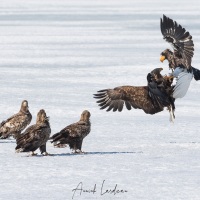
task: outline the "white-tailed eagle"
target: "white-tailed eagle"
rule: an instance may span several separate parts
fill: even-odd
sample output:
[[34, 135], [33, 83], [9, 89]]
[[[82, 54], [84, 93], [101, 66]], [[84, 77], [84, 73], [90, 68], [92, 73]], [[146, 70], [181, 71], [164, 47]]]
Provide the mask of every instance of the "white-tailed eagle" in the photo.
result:
[[41, 109], [38, 113], [37, 115], [36, 124], [32, 125], [26, 129], [24, 133], [23, 133], [16, 139], [17, 145], [15, 149], [16, 149], [16, 152], [32, 152], [31, 156], [32, 155], [37, 155], [33, 152], [35, 151], [39, 148], [42, 155], [48, 155], [47, 151], [46, 150], [46, 142], [48, 141], [51, 131], [49, 120], [49, 117], [47, 117], [45, 110]]
[[52, 143], [56, 143], [56, 145], [68, 144], [71, 150], [72, 149], [75, 153], [79, 153], [81, 152], [83, 139], [89, 134], [91, 129], [90, 116], [90, 112], [86, 110], [82, 112], [80, 120], [77, 122], [67, 126], [59, 132], [50, 137]]
[[23, 102], [22, 100], [20, 111], [16, 114], [12, 116], [6, 120], [1, 122], [0, 127], [0, 137], [1, 139], [5, 139], [11, 136], [12, 136], [15, 138], [25, 129], [27, 125], [29, 125], [32, 119], [32, 116], [30, 112], [29, 111], [28, 102], [29, 101], [25, 100]]
[[96, 94], [94, 94], [94, 98], [99, 99], [97, 102], [101, 109], [107, 109], [107, 111], [113, 110], [114, 112], [117, 111], [122, 112], [124, 104], [128, 110], [135, 109], [141, 109], [147, 114], [154, 114], [162, 111], [166, 106], [170, 112], [170, 120], [174, 120], [174, 109], [175, 111], [174, 99], [172, 96], [173, 88], [171, 85], [173, 81], [173, 78], [169, 76], [163, 76], [159, 73], [163, 68], [157, 68], [147, 74], [147, 86], [120, 86], [113, 89], [107, 89], [101, 90]]

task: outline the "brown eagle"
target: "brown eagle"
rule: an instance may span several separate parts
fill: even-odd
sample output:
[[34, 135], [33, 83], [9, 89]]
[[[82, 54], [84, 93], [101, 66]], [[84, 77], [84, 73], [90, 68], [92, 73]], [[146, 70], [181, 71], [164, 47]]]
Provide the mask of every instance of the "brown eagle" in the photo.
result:
[[194, 75], [195, 80], [200, 80], [200, 70], [197, 69], [191, 66], [192, 58], [194, 54], [194, 46], [193, 42], [192, 37], [189, 32], [175, 21], [163, 15], [163, 19], [161, 19], [160, 23], [160, 27], [162, 35], [163, 35], [163, 39], [170, 43], [173, 48], [173, 52], [169, 49], [164, 50], [161, 54], [160, 59], [161, 63], [162, 62], [166, 59], [169, 63], [169, 67], [172, 71], [172, 75], [177, 78], [177, 82], [174, 88], [173, 96], [175, 99], [178, 98], [182, 98], [186, 93], [189, 87], [191, 81]]
[[32, 116], [30, 112], [29, 111], [28, 102], [29, 101], [26, 100], [22, 101], [20, 111], [16, 114], [12, 116], [6, 120], [2, 122], [1, 121], [0, 128], [0, 137], [1, 139], [5, 139], [11, 136], [12, 136], [15, 138], [25, 129], [27, 125], [29, 125], [32, 119]]
[[90, 112], [86, 110], [82, 112], [81, 117], [79, 121], [70, 125], [69, 125], [63, 129], [59, 132], [53, 135], [50, 139], [52, 139], [51, 143], [57, 143], [56, 145], [68, 144], [71, 150], [72, 149], [75, 153], [79, 153], [83, 151], [81, 151], [83, 139], [89, 134], [91, 129], [90, 116]]
[[120, 86], [113, 89], [107, 89], [101, 90], [96, 94], [94, 94], [94, 98], [99, 99], [97, 102], [101, 108], [99, 109], [103, 109], [107, 108], [106, 112], [111, 110], [116, 111], [122, 112], [124, 104], [128, 110], [135, 109], [141, 109], [147, 114], [154, 114], [163, 111], [164, 107], [168, 108], [170, 112], [170, 120], [174, 119], [174, 114], [175, 107], [174, 102], [174, 98], [172, 98], [173, 87], [171, 85], [173, 81], [173, 77], [169, 76], [163, 76], [159, 73], [163, 68], [157, 68], [147, 75], [147, 79], [148, 85], [146, 86]]
[[48, 141], [51, 131], [49, 120], [49, 117], [47, 117], [45, 110], [41, 109], [38, 113], [37, 115], [36, 124], [32, 125], [25, 130], [25, 132], [20, 135], [16, 140], [17, 141], [16, 152], [32, 152], [31, 156], [32, 155], [37, 155], [33, 152], [35, 151], [39, 148], [42, 155], [48, 155], [47, 151], [46, 150], [46, 142]]

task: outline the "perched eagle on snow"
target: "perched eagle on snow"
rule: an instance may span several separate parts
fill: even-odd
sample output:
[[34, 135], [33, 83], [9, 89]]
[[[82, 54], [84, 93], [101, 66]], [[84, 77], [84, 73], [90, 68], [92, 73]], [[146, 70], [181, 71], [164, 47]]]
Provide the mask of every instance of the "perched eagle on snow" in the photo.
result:
[[63, 129], [59, 132], [53, 135], [50, 139], [52, 139], [51, 143], [57, 143], [56, 145], [68, 144], [70, 148], [71, 149], [76, 153], [83, 152], [81, 151], [83, 139], [89, 134], [91, 129], [90, 116], [90, 112], [86, 110], [82, 112], [81, 117], [79, 121], [70, 125], [69, 125]]
[[32, 152], [31, 156], [32, 155], [37, 155], [33, 152], [35, 151], [39, 148], [42, 155], [48, 155], [47, 151], [46, 150], [46, 143], [48, 140], [51, 132], [49, 120], [49, 117], [47, 117], [45, 110], [41, 109], [38, 113], [37, 115], [36, 124], [34, 125], [32, 125], [25, 130], [25, 132], [20, 135], [16, 140], [17, 141], [16, 152]]
[[25, 100], [23, 101], [22, 102], [21, 107], [19, 112], [1, 123], [0, 126], [0, 137], [1, 139], [5, 139], [11, 136], [12, 136], [15, 138], [25, 129], [27, 125], [29, 125], [32, 119], [32, 116], [30, 112], [29, 111], [28, 102], [29, 101]]
[[117, 111], [122, 112], [124, 104], [129, 111], [131, 108], [138, 109], [142, 109], [145, 113], [150, 114], [154, 114], [163, 111], [164, 107], [167, 107], [170, 112], [170, 120], [172, 121], [174, 118], [174, 109], [175, 111], [174, 98], [172, 97], [173, 91], [172, 83], [174, 78], [170, 76], [163, 76], [159, 73], [163, 68], [157, 68], [147, 75], [147, 82], [148, 82], [147, 86], [120, 86], [113, 89], [107, 89], [101, 90], [96, 94], [94, 94], [94, 98], [99, 99], [97, 102], [102, 109], [107, 108], [107, 111], [113, 110], [114, 112]]
[[164, 50], [161, 54], [160, 59], [161, 63], [162, 62], [166, 59], [169, 63], [169, 68], [172, 69], [172, 75], [177, 78], [177, 82], [174, 88], [173, 96], [175, 99], [184, 97], [187, 92], [188, 89], [191, 81], [194, 75], [195, 80], [200, 80], [200, 70], [197, 69], [191, 66], [192, 58], [194, 54], [194, 46], [193, 42], [192, 37], [189, 32], [175, 21], [163, 15], [163, 19], [161, 19], [160, 26], [161, 32], [163, 36], [163, 39], [170, 43], [173, 48], [173, 52], [169, 49]]

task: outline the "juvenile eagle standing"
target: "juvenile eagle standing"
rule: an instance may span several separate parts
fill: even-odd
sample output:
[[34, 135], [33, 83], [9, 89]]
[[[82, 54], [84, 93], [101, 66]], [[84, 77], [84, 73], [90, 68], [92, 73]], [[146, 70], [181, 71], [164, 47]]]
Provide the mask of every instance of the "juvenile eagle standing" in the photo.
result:
[[46, 150], [46, 142], [48, 141], [51, 131], [49, 121], [49, 117], [46, 116], [46, 113], [42, 108], [38, 113], [37, 115], [36, 124], [29, 127], [25, 130], [25, 132], [20, 135], [17, 139], [16, 153], [17, 152], [30, 152], [31, 150], [32, 154], [30, 155], [37, 155], [33, 152], [35, 151], [39, 148], [42, 155], [48, 155], [47, 151]]
[[172, 89], [173, 89], [171, 85], [173, 81], [173, 78], [169, 76], [163, 76], [159, 73], [163, 68], [157, 68], [147, 75], [147, 79], [148, 85], [146, 86], [120, 86], [113, 89], [106, 89], [98, 91], [98, 93], [94, 94], [94, 98], [99, 99], [97, 102], [101, 108], [99, 109], [103, 109], [107, 108], [106, 112], [107, 111], [113, 110], [114, 112], [117, 111], [121, 112], [125, 103], [127, 109], [130, 110], [133, 108], [136, 109], [141, 109], [147, 114], [154, 114], [163, 111], [164, 107], [167, 107], [170, 112], [170, 119], [171, 121], [175, 118], [173, 113], [175, 108], [174, 102], [174, 98], [172, 96]]
[[164, 50], [161, 54], [160, 59], [161, 63], [162, 62], [166, 59], [168, 60], [169, 64], [169, 68], [172, 69], [172, 75], [177, 78], [177, 82], [174, 88], [173, 96], [175, 99], [184, 97], [187, 92], [188, 89], [191, 81], [194, 75], [195, 80], [200, 80], [200, 70], [197, 69], [191, 66], [192, 58], [194, 54], [194, 46], [193, 42], [192, 37], [189, 32], [175, 21], [163, 15], [163, 19], [161, 19], [160, 26], [161, 32], [163, 36], [163, 40], [164, 39], [169, 43], [170, 43], [173, 48], [174, 52], [173, 52], [169, 49]]
[[1, 123], [0, 126], [0, 137], [1, 139], [5, 139], [11, 136], [12, 136], [15, 138], [25, 129], [27, 125], [29, 125], [32, 119], [32, 116], [30, 112], [29, 111], [28, 102], [27, 100], [23, 100], [21, 106], [20, 111], [16, 114], [12, 116], [6, 120]]
[[59, 132], [53, 135], [50, 139], [52, 139], [51, 143], [58, 142], [60, 142], [56, 145], [64, 144], [68, 144], [70, 148], [70, 149], [74, 150], [75, 153], [77, 153], [81, 152], [82, 144], [84, 138], [89, 134], [91, 129], [90, 116], [90, 112], [86, 110], [82, 112], [81, 117], [79, 121], [70, 125], [69, 125], [63, 129]]

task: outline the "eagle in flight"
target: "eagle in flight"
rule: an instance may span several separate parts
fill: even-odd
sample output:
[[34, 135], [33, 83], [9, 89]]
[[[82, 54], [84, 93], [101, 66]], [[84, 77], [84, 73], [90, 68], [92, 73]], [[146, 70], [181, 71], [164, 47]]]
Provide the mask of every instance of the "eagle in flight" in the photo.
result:
[[68, 144], [70, 148], [71, 149], [75, 152], [73, 153], [81, 153], [83, 139], [89, 134], [91, 129], [90, 116], [90, 112], [86, 110], [84, 110], [81, 115], [81, 117], [79, 121], [75, 123], [71, 124], [67, 126], [59, 132], [53, 135], [50, 139], [52, 139], [51, 143], [56, 143], [57, 146], [65, 144]]
[[172, 71], [172, 75], [178, 79], [174, 88], [173, 96], [175, 99], [184, 97], [187, 92], [188, 89], [191, 81], [194, 75], [195, 80], [200, 80], [200, 70], [197, 69], [191, 66], [192, 58], [194, 54], [194, 46], [193, 42], [192, 37], [189, 32], [175, 21], [164, 15], [163, 14], [163, 19], [161, 18], [160, 22], [160, 26], [161, 32], [163, 36], [163, 39], [170, 43], [173, 49], [173, 53], [170, 49], [167, 49], [162, 52], [161, 51], [160, 61], [162, 62], [166, 59], [169, 63], [169, 67]]
[[27, 125], [29, 125], [32, 119], [32, 116], [30, 112], [29, 111], [28, 101], [27, 100], [23, 100], [25, 101], [22, 101], [20, 111], [16, 114], [10, 117], [6, 120], [1, 122], [0, 127], [0, 137], [1, 139], [5, 139], [11, 136], [12, 136], [15, 138], [25, 129]]
[[135, 109], [141, 109], [147, 114], [154, 114], [163, 111], [166, 106], [170, 112], [170, 121], [174, 121], [175, 100], [173, 97], [173, 85], [172, 87], [173, 77], [171, 76], [163, 76], [159, 73], [162, 71], [162, 68], [156, 68], [147, 75], [147, 86], [120, 86], [113, 89], [107, 89], [101, 90], [96, 94], [94, 94], [94, 98], [98, 99], [97, 103], [100, 107], [101, 110], [107, 108], [107, 111], [113, 110], [114, 112], [117, 111], [121, 112], [123, 110], [124, 104], [128, 110]]
[[32, 152], [31, 155], [38, 155], [33, 152], [39, 148], [42, 155], [48, 155], [47, 151], [46, 150], [46, 142], [48, 141], [51, 131], [49, 120], [49, 117], [47, 117], [45, 110], [41, 109], [38, 113], [37, 115], [36, 124], [29, 126], [25, 131], [25, 132], [18, 136], [16, 140], [17, 144], [16, 149], [15, 147], [16, 152]]

